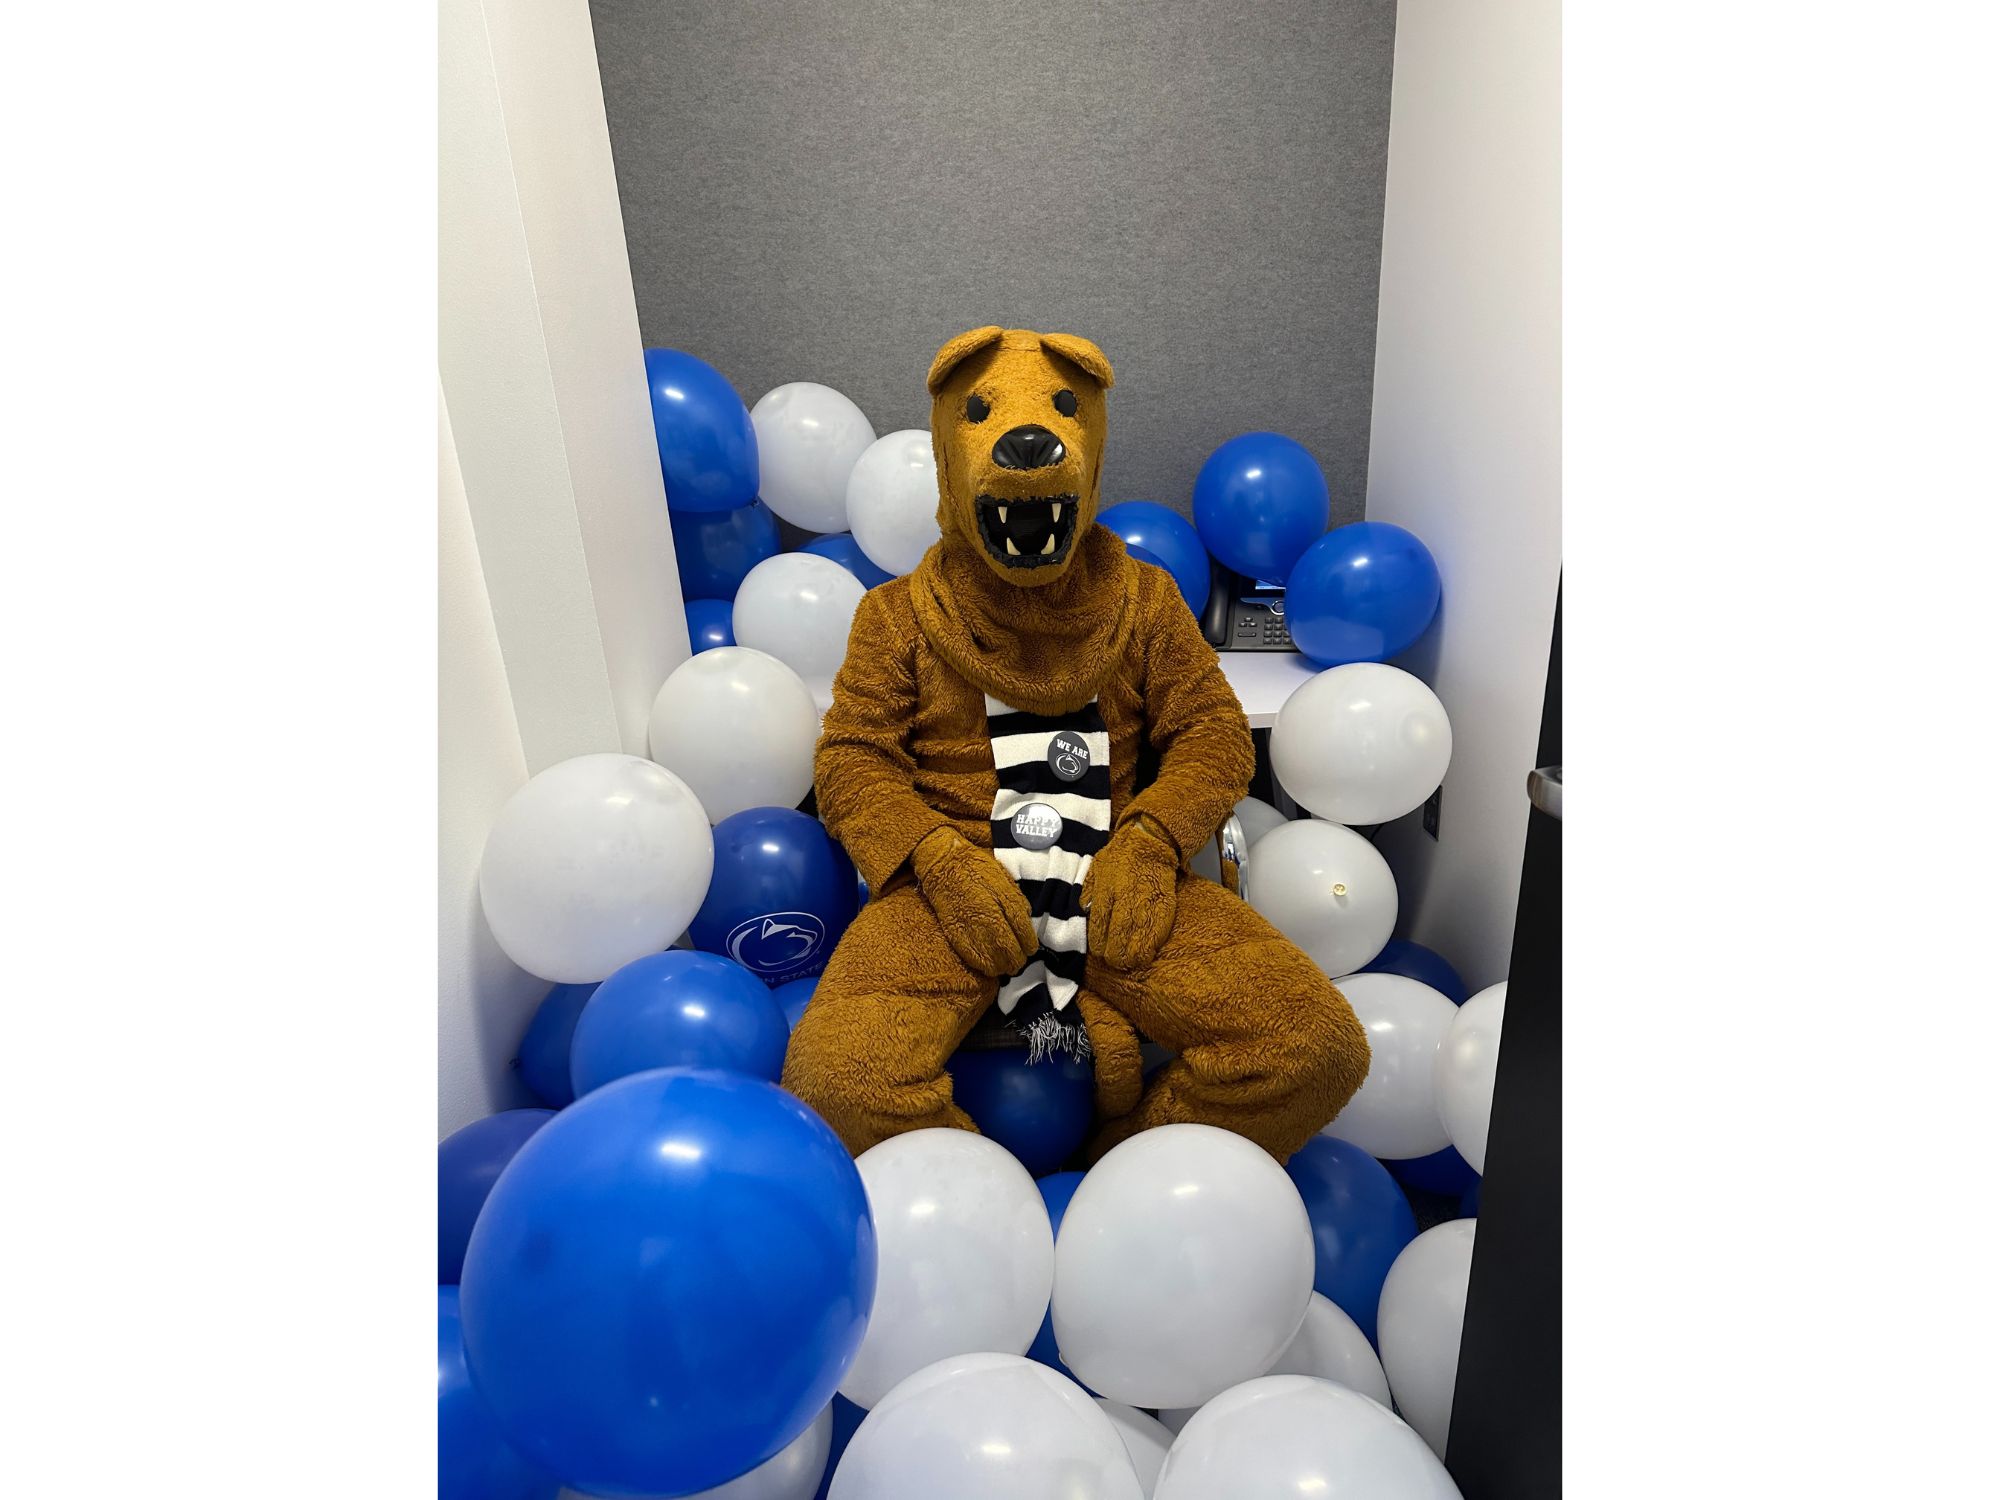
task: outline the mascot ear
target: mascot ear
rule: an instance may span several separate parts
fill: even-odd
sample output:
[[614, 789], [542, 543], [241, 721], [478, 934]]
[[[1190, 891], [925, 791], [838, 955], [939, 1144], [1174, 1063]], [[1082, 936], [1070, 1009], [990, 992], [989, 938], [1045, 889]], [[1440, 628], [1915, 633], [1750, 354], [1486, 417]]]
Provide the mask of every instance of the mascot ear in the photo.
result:
[[996, 325], [988, 325], [959, 335], [947, 342], [938, 352], [928, 373], [927, 390], [934, 397], [949, 378], [953, 369], [965, 359], [1000, 340], [1005, 330]]
[[1064, 358], [1086, 372], [1105, 390], [1113, 386], [1113, 372], [1108, 360], [1096, 344], [1080, 336], [1056, 333], [1039, 335], [1039, 341], [1044, 350]]

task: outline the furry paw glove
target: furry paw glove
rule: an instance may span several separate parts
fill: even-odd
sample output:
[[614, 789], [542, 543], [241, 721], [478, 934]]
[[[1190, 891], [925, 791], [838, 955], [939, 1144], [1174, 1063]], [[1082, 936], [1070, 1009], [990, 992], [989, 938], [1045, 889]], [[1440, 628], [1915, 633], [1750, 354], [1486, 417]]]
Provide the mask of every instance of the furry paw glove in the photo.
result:
[[1167, 837], [1149, 817], [1135, 816], [1118, 830], [1094, 859], [1085, 881], [1083, 900], [1089, 923], [1089, 947], [1115, 969], [1135, 969], [1150, 963], [1165, 942], [1173, 926], [1179, 854]]
[[939, 920], [946, 939], [962, 961], [976, 973], [1004, 978], [1018, 972], [1037, 951], [1038, 941], [1029, 905], [1012, 877], [990, 852], [973, 844], [954, 829], [941, 827], [926, 835], [910, 857], [917, 886]]

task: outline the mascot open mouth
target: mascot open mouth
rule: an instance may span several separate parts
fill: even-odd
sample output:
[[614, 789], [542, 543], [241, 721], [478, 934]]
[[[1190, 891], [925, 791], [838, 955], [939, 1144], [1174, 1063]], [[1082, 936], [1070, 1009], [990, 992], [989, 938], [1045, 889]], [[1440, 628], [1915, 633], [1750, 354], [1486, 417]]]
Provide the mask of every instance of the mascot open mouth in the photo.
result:
[[1001, 499], [987, 495], [979, 495], [976, 506], [979, 534], [988, 555], [1009, 568], [1030, 568], [1059, 564], [1069, 551], [1077, 531], [1077, 496], [1073, 493], [1041, 498]]

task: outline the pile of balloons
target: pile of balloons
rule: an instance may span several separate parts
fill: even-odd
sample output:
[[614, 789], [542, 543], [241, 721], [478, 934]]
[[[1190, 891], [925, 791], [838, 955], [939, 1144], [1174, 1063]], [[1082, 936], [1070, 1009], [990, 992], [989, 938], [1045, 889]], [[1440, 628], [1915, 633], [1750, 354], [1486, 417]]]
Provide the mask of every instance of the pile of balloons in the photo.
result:
[[[813, 817], [775, 804], [710, 815], [686, 780], [649, 760], [606, 754], [560, 763], [527, 782], [496, 819], [481, 872], [489, 922], [506, 951], [555, 983], [521, 1039], [521, 1075], [548, 1107], [505, 1111], [454, 1133], [440, 1146], [440, 1494], [546, 1500], [558, 1493], [854, 1500], [1059, 1493], [1183, 1499], [1297, 1491], [1306, 1479], [1392, 1500], [1457, 1494], [1442, 1465], [1475, 1225], [1464, 1217], [1423, 1232], [1390, 1169], [1457, 1151], [1467, 1173], [1482, 1165], [1504, 986], [1468, 998], [1445, 960], [1413, 944], [1383, 945], [1341, 983], [1369, 1028], [1376, 1063], [1349, 1108], [1282, 1168], [1240, 1136], [1191, 1124], [1150, 1131], [1111, 1151], [1086, 1174], [1065, 1170], [1093, 1116], [1089, 1067], [1027, 1063], [1024, 1052], [963, 1052], [953, 1063], [959, 1098], [983, 1132], [915, 1131], [851, 1159], [823, 1123], [779, 1086], [786, 1042], [832, 946], [863, 900], [852, 865]], [[1246, 802], [1254, 878], [1273, 884], [1271, 842], [1300, 829], [1351, 830]]]
[[[844, 851], [806, 811], [817, 728], [863, 591], [913, 568], [937, 535], [935, 466], [926, 432], [876, 433], [852, 401], [821, 384], [784, 384], [748, 408], [718, 371], [684, 353], [648, 350], [647, 372], [694, 653], [659, 689], [648, 727], [649, 756], [584, 755], [541, 770], [504, 805], [488, 837], [479, 882], [487, 926], [514, 963], [553, 985], [519, 1041], [519, 1078], [541, 1103], [467, 1124], [439, 1145], [439, 1493], [447, 1500], [551, 1500], [559, 1493], [750, 1500], [902, 1500], [1053, 1495], [1170, 1500], [1313, 1493], [1438, 1500], [1458, 1494], [1443, 1465], [1505, 985], [1472, 995], [1441, 955], [1395, 941], [1396, 883], [1363, 829], [1414, 811], [1442, 779], [1451, 727], [1429, 688], [1381, 659], [1407, 647], [1438, 606], [1428, 552], [1397, 528], [1327, 530], [1326, 484], [1303, 447], [1270, 433], [1224, 443], [1196, 482], [1195, 524], [1150, 501], [1109, 507], [1100, 517], [1140, 560], [1167, 570], [1195, 612], [1207, 601], [1211, 552], [1238, 573], [1292, 579], [1294, 632], [1326, 666], [1287, 702], [1271, 735], [1278, 781], [1312, 818], [1244, 800], [1245, 897], [1337, 979], [1371, 1036], [1372, 1070], [1348, 1108], [1284, 1167], [1233, 1133], [1190, 1124], [1153, 1129], [1070, 1171], [1095, 1115], [1090, 1064], [967, 1045], [951, 1062], [955, 1097], [981, 1131], [918, 1130], [851, 1158], [822, 1120], [780, 1086], [786, 1047], [829, 956], [869, 894]], [[1464, 1197], [1462, 1214], [1421, 1233], [1406, 1189]], [[817, 535], [796, 552], [779, 551], [779, 520]], [[1195, 871], [1221, 878], [1211, 850]]]
[[[1271, 731], [1270, 754], [1276, 783], [1311, 817], [1295, 820], [1253, 797], [1236, 806], [1245, 841], [1241, 894], [1337, 981], [1369, 1032], [1374, 1057], [1367, 1082], [1325, 1134], [1359, 1148], [1361, 1161], [1420, 1191], [1468, 1199], [1476, 1192], [1492, 1078], [1472, 1065], [1482, 1046], [1469, 1038], [1491, 1008], [1490, 1039], [1497, 1038], [1497, 1004], [1467, 1005], [1468, 989], [1444, 959], [1414, 943], [1392, 941], [1400, 905], [1393, 873], [1372, 839], [1376, 828], [1418, 810], [1442, 783], [1451, 758], [1452, 730], [1444, 707], [1427, 683], [1385, 660], [1411, 647], [1434, 620], [1442, 597], [1438, 568], [1422, 541], [1398, 526], [1365, 521], [1327, 530], [1331, 497], [1323, 474], [1307, 448], [1282, 434], [1259, 432], [1234, 437], [1213, 451], [1194, 483], [1194, 542], [1236, 573], [1285, 584], [1286, 621], [1300, 652], [1323, 668], [1292, 693]], [[1371, 1333], [1387, 1260], [1363, 1284], [1345, 1289], [1358, 1321]], [[1127, 538], [1166, 557], [1182, 539], [1167, 524]], [[1401, 1198], [1385, 1178], [1373, 1183], [1377, 1199], [1393, 1207]], [[1216, 857], [1204, 852], [1194, 872], [1220, 880]], [[1465, 1060], [1447, 1087], [1445, 1057]]]
[[1282, 434], [1257, 431], [1228, 440], [1211, 454], [1196, 478], [1193, 507], [1199, 538], [1223, 565], [1249, 578], [1284, 584], [1286, 624], [1298, 650], [1321, 666], [1385, 661], [1414, 645], [1438, 611], [1442, 591], [1438, 568], [1428, 549], [1411, 532], [1389, 523], [1362, 521], [1327, 530], [1331, 497], [1323, 473], [1307, 448]]
[[[763, 650], [796, 670], [823, 709], [860, 592], [912, 570], [938, 535], [935, 455], [927, 431], [911, 428], [879, 437], [861, 408], [838, 390], [811, 381], [780, 384], [749, 407], [716, 369], [682, 350], [650, 349], [644, 357], [691, 641], [698, 652], [737, 645]], [[1212, 557], [1245, 577], [1286, 584], [1286, 619], [1298, 650], [1321, 666], [1384, 661], [1410, 648], [1436, 616], [1441, 597], [1440, 571], [1424, 543], [1402, 527], [1368, 520], [1329, 530], [1330, 494], [1324, 475], [1306, 447], [1281, 434], [1254, 431], [1223, 442], [1201, 467], [1193, 489], [1194, 523], [1155, 501], [1130, 501], [1106, 507], [1098, 521], [1123, 538], [1134, 557], [1167, 570], [1197, 615], [1210, 597]], [[815, 536], [790, 554], [781, 553], [780, 519]]]
[[[953, 1130], [912, 1131], [852, 1158], [812, 1111], [769, 1082], [725, 1068], [669, 1067], [601, 1082], [559, 1112], [517, 1111], [466, 1127], [441, 1147], [442, 1236], [439, 1317], [440, 1493], [454, 1499], [552, 1500], [562, 1486], [590, 1496], [704, 1496], [716, 1500], [996, 1500], [1058, 1494], [1121, 1500], [1210, 1500], [1305, 1492], [1439, 1500], [1459, 1494], [1441, 1463], [1475, 1225], [1461, 1218], [1422, 1234], [1381, 1231], [1383, 1171], [1342, 1141], [1318, 1140], [1285, 1168], [1240, 1136], [1203, 1125], [1164, 1126], [1120, 1144], [1089, 1170], [1040, 1180], [994, 1139]], [[1381, 1316], [1364, 1326], [1329, 1293], [1374, 1282]]]
[[[911, 571], [939, 535], [934, 457], [928, 431], [902, 430], [878, 438], [866, 415], [842, 392], [810, 381], [781, 384], [748, 407], [721, 373], [690, 353], [651, 348], [644, 357], [691, 644], [698, 653], [737, 647], [759, 650], [793, 670], [822, 711], [845, 647], [852, 615], [865, 589]], [[780, 520], [817, 535], [789, 554], [781, 551]]]
[[[1324, 670], [1303, 683], [1283, 705], [1270, 734], [1275, 780], [1311, 817], [1290, 819], [1253, 797], [1235, 808], [1247, 845], [1239, 884], [1245, 899], [1305, 952], [1336, 982], [1369, 1033], [1372, 1057], [1368, 1080], [1324, 1134], [1352, 1143], [1409, 1188], [1464, 1199], [1477, 1191], [1503, 985], [1474, 998], [1448, 961], [1417, 943], [1391, 940], [1401, 908], [1394, 874], [1371, 837], [1377, 826], [1416, 811], [1442, 781], [1451, 750], [1451, 725], [1435, 693], [1415, 676], [1384, 663], [1353, 663]], [[1381, 1281], [1363, 1289], [1365, 1327]], [[1212, 856], [1195, 862], [1196, 873], [1219, 879]], [[1446, 1057], [1461, 1059], [1456, 1071], [1445, 1069]]]

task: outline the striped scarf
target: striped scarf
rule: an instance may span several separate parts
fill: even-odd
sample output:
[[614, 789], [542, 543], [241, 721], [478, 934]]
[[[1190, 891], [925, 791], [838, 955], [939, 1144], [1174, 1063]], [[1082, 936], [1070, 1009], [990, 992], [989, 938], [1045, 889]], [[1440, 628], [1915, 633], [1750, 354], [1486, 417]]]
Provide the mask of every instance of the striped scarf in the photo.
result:
[[1001, 983], [997, 1008], [1028, 1041], [1032, 1062], [1058, 1051], [1080, 1058], [1089, 1056], [1089, 1043], [1073, 1001], [1086, 973], [1087, 920], [1081, 906], [1082, 887], [1093, 856], [1105, 846], [1110, 830], [1109, 738], [1095, 698], [1067, 714], [1041, 715], [1020, 711], [987, 694], [988, 731], [998, 780], [991, 818], [993, 852], [1027, 899], [1039, 939], [1039, 950], [1018, 973]]

